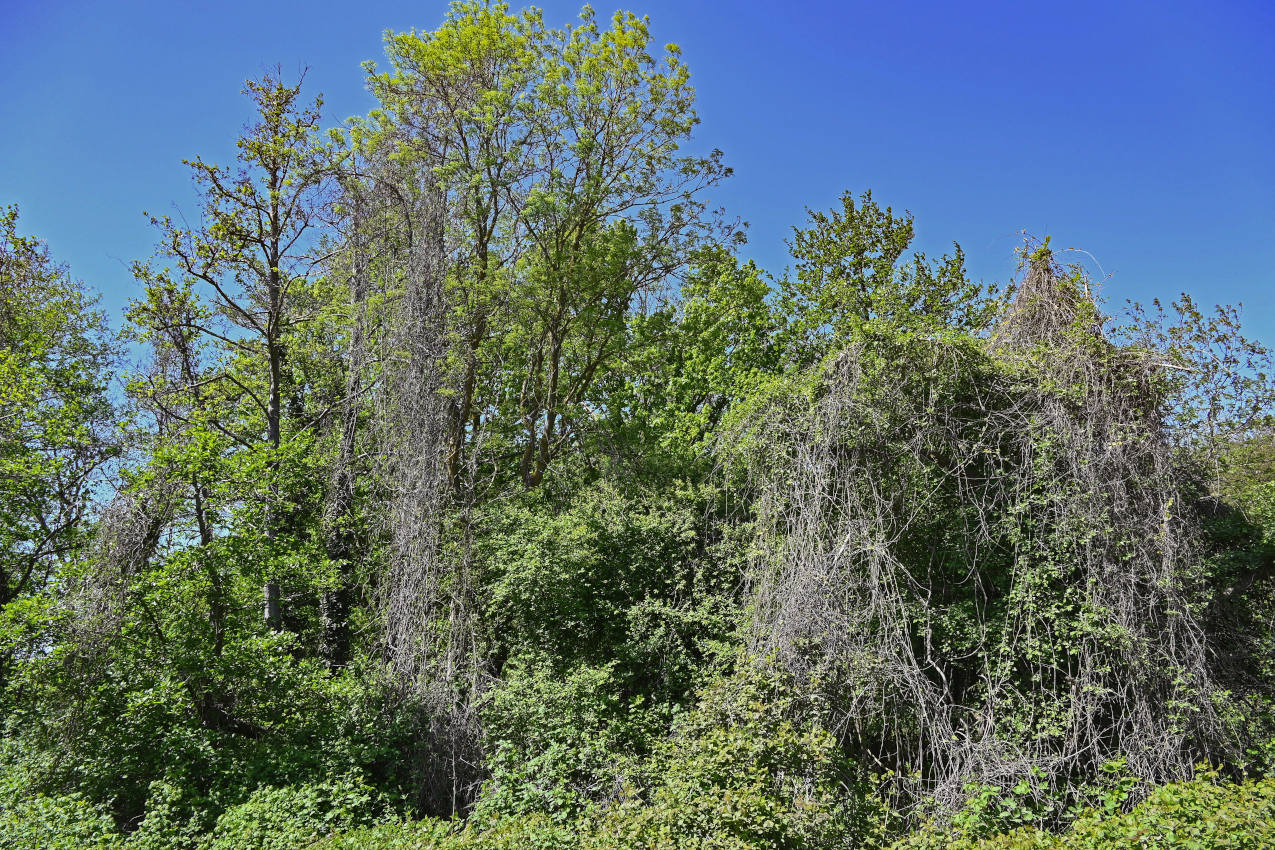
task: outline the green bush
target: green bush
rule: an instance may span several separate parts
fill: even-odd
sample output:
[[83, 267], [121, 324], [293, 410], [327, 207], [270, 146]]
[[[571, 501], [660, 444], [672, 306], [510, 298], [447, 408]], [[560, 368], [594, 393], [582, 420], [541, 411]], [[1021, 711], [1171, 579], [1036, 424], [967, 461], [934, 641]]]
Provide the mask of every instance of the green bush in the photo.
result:
[[257, 791], [244, 803], [229, 809], [221, 815], [204, 846], [209, 850], [295, 850], [309, 846], [319, 839], [339, 831], [374, 825], [389, 820], [388, 807], [382, 796], [356, 776], [346, 776], [328, 782], [283, 788], [264, 788]]
[[[653, 754], [616, 774], [624, 780], [616, 801], [586, 809], [574, 823], [556, 823], [543, 814], [488, 821], [485, 830], [471, 827], [450, 833], [438, 822], [390, 826], [335, 837], [320, 845], [325, 850], [570, 850], [719, 850], [825, 848], [873, 844], [879, 836], [884, 812], [856, 785], [854, 775], [837, 755], [834, 739], [819, 723], [817, 710], [799, 697], [784, 677], [768, 669], [746, 665], [737, 673], [720, 679], [705, 689], [697, 705], [676, 722], [673, 734], [656, 744]], [[584, 744], [574, 750], [559, 741], [563, 761], [541, 766], [541, 777], [575, 763], [573, 754], [590, 752]], [[570, 702], [570, 688], [562, 700], [546, 703], [545, 712], [561, 711], [564, 723], [588, 707], [569, 712], [560, 702]], [[537, 716], [535, 727], [554, 728], [555, 724]]]
[[1251, 780], [1236, 784], [1219, 781], [1211, 772], [1189, 782], [1165, 785], [1154, 790], [1147, 799], [1127, 813], [1094, 810], [1076, 820], [1066, 832], [1057, 836], [1034, 827], [1026, 827], [978, 840], [959, 831], [924, 830], [894, 844], [894, 850], [1086, 850], [1120, 850], [1125, 847], [1146, 850], [1168, 850], [1172, 848], [1199, 850], [1256, 850], [1275, 846], [1275, 779]]
[[623, 766], [633, 749], [633, 738], [641, 736], [625, 722], [629, 719], [610, 669], [585, 667], [567, 673], [564, 680], [543, 669], [514, 673], [495, 692], [486, 716], [490, 753], [487, 766], [491, 776], [485, 785], [476, 812], [480, 824], [487, 825], [489, 819], [542, 813], [561, 823], [568, 823], [595, 804], [613, 798], [620, 784]]
[[555, 824], [543, 815], [506, 819], [481, 830], [473, 827], [458, 829], [456, 824], [444, 821], [428, 820], [418, 822], [390, 824], [333, 836], [314, 845], [314, 850], [566, 850], [579, 847], [580, 843], [570, 830]]
[[95, 802], [78, 793], [44, 793], [32, 786], [29, 765], [21, 756], [18, 748], [8, 741], [0, 741], [0, 850], [103, 850], [117, 847], [120, 839], [112, 814], [106, 806]]
[[120, 838], [108, 811], [77, 794], [58, 796], [39, 795], [23, 797], [6, 793], [0, 801], [0, 850], [111, 850], [120, 846]]
[[128, 850], [193, 850], [199, 846], [202, 838], [215, 821], [215, 813], [209, 808], [207, 800], [192, 796], [188, 789], [168, 782], [153, 782], [150, 787], [146, 805], [146, 814], [137, 829], [128, 838]]
[[1156, 850], [1160, 848], [1183, 847], [1253, 849], [1275, 847], [1275, 780], [1268, 779], [1234, 784], [1217, 782], [1215, 776], [1207, 775], [1192, 782], [1167, 785], [1157, 789], [1143, 803], [1127, 814], [1106, 817], [1096, 813], [1077, 822], [1063, 839], [1062, 848], [1114, 848], [1131, 846]]
[[314, 850], [405, 850], [409, 848], [416, 850], [442, 847], [451, 834], [451, 826], [447, 821], [426, 820], [412, 823], [388, 823], [373, 827], [337, 833], [314, 844]]
[[649, 762], [631, 799], [613, 808], [601, 818], [587, 846], [603, 850], [639, 848], [824, 848], [871, 841], [879, 821], [861, 793], [844, 794], [853, 777], [838, 755], [833, 737], [817, 723], [817, 713], [800, 699], [782, 676], [766, 669], [745, 666], [739, 673], [713, 683]]

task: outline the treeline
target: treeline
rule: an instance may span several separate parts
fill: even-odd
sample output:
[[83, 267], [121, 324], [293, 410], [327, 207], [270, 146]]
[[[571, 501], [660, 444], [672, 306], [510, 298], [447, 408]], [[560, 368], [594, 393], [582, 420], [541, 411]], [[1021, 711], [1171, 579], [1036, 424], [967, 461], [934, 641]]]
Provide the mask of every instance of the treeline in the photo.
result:
[[140, 290], [117, 337], [84, 288], [6, 213], [0, 221], [0, 783], [0, 847], [173, 848], [640, 847], [773, 848], [1004, 846], [1267, 846], [1275, 804], [1275, 594], [1275, 391], [1267, 349], [1242, 335], [1234, 308], [1205, 311], [1188, 297], [1110, 314], [1082, 269], [1063, 266], [1046, 242], [1025, 245], [1018, 279], [998, 289], [969, 280], [960, 249], [936, 259], [912, 251], [912, 217], [851, 193], [793, 230], [790, 270], [767, 272], [746, 259], [741, 225], [711, 205], [711, 190], [731, 174], [718, 150], [700, 150], [690, 75], [676, 48], [653, 49], [645, 20], [626, 13], [555, 30], [536, 11], [457, 1], [438, 30], [387, 34], [385, 66], [367, 68], [375, 111], [329, 129], [314, 98], [276, 72], [246, 84], [254, 116], [231, 166], [188, 160], [202, 207], [187, 219], [154, 218], [158, 251], [132, 268]]

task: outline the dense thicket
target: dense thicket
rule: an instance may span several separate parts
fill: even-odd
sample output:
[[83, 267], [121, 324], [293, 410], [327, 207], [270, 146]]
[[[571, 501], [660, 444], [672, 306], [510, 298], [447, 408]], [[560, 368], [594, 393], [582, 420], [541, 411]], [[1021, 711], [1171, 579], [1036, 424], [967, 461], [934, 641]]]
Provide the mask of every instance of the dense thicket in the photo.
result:
[[960, 249], [936, 260], [911, 252], [912, 217], [851, 193], [793, 231], [791, 270], [770, 274], [744, 259], [740, 227], [709, 202], [728, 170], [719, 151], [700, 148], [690, 75], [676, 48], [653, 49], [645, 20], [626, 14], [555, 30], [536, 12], [460, 1], [436, 31], [387, 34], [385, 68], [367, 68], [377, 110], [324, 132], [320, 104], [276, 72], [246, 85], [253, 112], [232, 167], [189, 161], [202, 208], [188, 220], [156, 219], [157, 255], [133, 267], [140, 289], [123, 332], [142, 362], [125, 366], [90, 298], [6, 212], [0, 226], [0, 711], [0, 847], [279, 847], [753, 847], [1104, 846], [1190, 834], [1216, 843], [1263, 829], [1275, 748], [1275, 458], [1268, 351], [1241, 335], [1235, 309], [1203, 313], [1189, 297], [1112, 317], [1085, 275], [1036, 242], [1024, 247], [1019, 277], [999, 290], [969, 280]]

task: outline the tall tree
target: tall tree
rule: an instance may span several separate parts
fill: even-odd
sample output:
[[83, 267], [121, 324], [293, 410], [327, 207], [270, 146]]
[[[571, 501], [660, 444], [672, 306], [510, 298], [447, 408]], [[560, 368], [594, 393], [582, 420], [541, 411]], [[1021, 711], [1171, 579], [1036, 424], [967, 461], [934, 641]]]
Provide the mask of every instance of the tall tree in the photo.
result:
[[702, 196], [729, 173], [718, 150], [701, 156], [685, 153], [697, 118], [689, 72], [672, 45], [661, 58], [653, 54], [646, 20], [619, 12], [605, 29], [587, 7], [577, 27], [547, 29], [538, 10], [511, 15], [506, 6], [456, 2], [438, 32], [393, 34], [386, 43], [391, 70], [371, 77], [370, 86], [383, 104], [381, 134], [403, 156], [416, 157], [439, 181], [447, 207], [450, 323], [455, 381], [449, 416], [448, 470], [455, 483], [480, 444], [487, 448], [484, 460], [532, 488], [589, 415], [589, 389], [623, 349], [626, 318], [643, 297], [660, 294], [702, 241], [722, 235]]
[[[181, 275], [204, 288], [214, 308], [204, 323], [192, 325], [199, 333], [256, 364], [262, 380], [255, 385], [224, 371], [221, 376], [235, 384], [260, 415], [261, 435], [237, 434], [237, 440], [248, 445], [263, 439], [270, 458], [266, 465], [269, 482], [265, 529], [267, 538], [273, 542], [279, 530], [278, 462], [284, 431], [283, 390], [287, 332], [312, 316], [298, 312], [294, 294], [306, 284], [316, 267], [315, 248], [327, 159], [318, 137], [321, 97], [308, 106], [300, 100], [301, 83], [287, 84], [277, 71], [247, 82], [245, 90], [258, 115], [238, 142], [238, 168], [230, 169], [197, 158], [188, 162], [202, 197], [202, 220], [196, 227], [180, 226], [167, 217], [154, 220], [164, 234], [164, 250], [177, 264]], [[274, 628], [281, 627], [280, 588], [276, 580], [267, 580], [264, 590], [265, 620]]]
[[[113, 354], [104, 319], [84, 287], [53, 261], [45, 244], [19, 233], [17, 207], [0, 210], [0, 609], [24, 595], [41, 592], [60, 564], [80, 552], [99, 470], [117, 451], [110, 423], [114, 413], [105, 389]], [[4, 673], [4, 661], [0, 658], [0, 682]]]

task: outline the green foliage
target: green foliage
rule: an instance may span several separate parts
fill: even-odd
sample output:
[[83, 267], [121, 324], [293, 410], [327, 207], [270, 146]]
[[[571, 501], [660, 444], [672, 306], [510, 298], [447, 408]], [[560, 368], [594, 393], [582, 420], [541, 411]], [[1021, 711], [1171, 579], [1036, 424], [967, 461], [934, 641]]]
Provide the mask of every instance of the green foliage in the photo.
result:
[[575, 490], [564, 504], [540, 494], [498, 508], [478, 539], [485, 571], [486, 618], [504, 675], [484, 713], [491, 773], [478, 812], [513, 814], [543, 812], [563, 821], [617, 797], [626, 764], [649, 750], [653, 739], [721, 656], [739, 616], [724, 562], [730, 545], [708, 539], [704, 514], [708, 493], [692, 488], [642, 490], [601, 482]]
[[[195, 644], [187, 657], [168, 655], [172, 648], [149, 635], [151, 623], [139, 623], [135, 631], [127, 628], [105, 667], [91, 667], [68, 646], [26, 670], [20, 683], [23, 695], [9, 721], [21, 724], [30, 781], [35, 788], [73, 788], [100, 800], [110, 800], [120, 821], [135, 824], [155, 811], [157, 789], [179, 790], [164, 797], [170, 821], [185, 823], [194, 817], [207, 827], [220, 811], [245, 799], [258, 787], [296, 784], [354, 769], [379, 769], [400, 751], [412, 729], [410, 716], [353, 675], [334, 679], [315, 661], [298, 663], [292, 654], [296, 638], [283, 635], [228, 641], [213, 666]], [[379, 772], [392, 794], [400, 793], [393, 769]], [[163, 625], [173, 633], [200, 625], [169, 621]], [[46, 707], [55, 703], [70, 709], [54, 715]], [[41, 753], [59, 753], [58, 759], [47, 759]]]
[[851, 840], [870, 843], [882, 821], [871, 802], [842, 793], [853, 776], [839, 754], [833, 737], [816, 723], [800, 718], [818, 714], [784, 678], [762, 667], [743, 666], [739, 673], [711, 684], [695, 707], [675, 724], [673, 736], [661, 745], [643, 768], [632, 796], [600, 817], [591, 845], [600, 848], [808, 848], [836, 846]]
[[692, 487], [653, 488], [623, 487], [605, 480], [571, 491], [569, 499], [557, 500], [538, 493], [496, 507], [483, 527], [479, 543], [486, 574], [487, 613], [500, 654], [513, 659], [517, 653], [533, 664], [545, 659], [560, 669], [580, 663], [592, 665], [614, 664], [631, 692], [644, 693], [660, 702], [680, 698], [694, 682], [697, 669], [712, 657], [715, 645], [734, 627], [728, 581], [722, 562], [730, 550], [712, 538], [715, 530], [704, 515], [714, 509], [714, 491]]
[[1161, 786], [1127, 813], [1111, 807], [1097, 809], [1079, 818], [1062, 834], [1052, 834], [1027, 826], [986, 838], [971, 838], [961, 832], [939, 830], [918, 833], [891, 846], [900, 850], [988, 850], [1103, 850], [1134, 847], [1158, 850], [1172, 848], [1265, 848], [1275, 843], [1275, 829], [1270, 818], [1275, 814], [1275, 783], [1268, 779], [1232, 783], [1220, 781], [1215, 775], [1207, 774], [1192, 781]]
[[779, 338], [786, 324], [783, 314], [774, 306], [772, 288], [765, 274], [752, 262], [744, 263], [722, 247], [700, 252], [682, 284], [678, 299], [666, 307], [632, 318], [626, 361], [605, 381], [606, 436], [626, 455], [625, 463], [640, 467], [645, 477], [677, 475], [699, 479], [714, 460], [712, 443], [727, 412], [780, 370], [783, 353]]
[[391, 825], [339, 835], [314, 845], [316, 850], [525, 850], [574, 850], [580, 846], [580, 838], [572, 831], [554, 824], [541, 815], [504, 820], [485, 829], [461, 827], [442, 821], [426, 821]]
[[852, 776], [839, 759], [833, 739], [825, 730], [793, 718], [807, 712], [799, 703], [804, 699], [780, 676], [761, 667], [744, 666], [740, 672], [712, 683], [692, 710], [675, 723], [672, 737], [658, 744], [647, 759], [631, 762], [619, 794], [608, 806], [595, 808], [566, 828], [536, 816], [505, 819], [477, 829], [473, 823], [449, 835], [438, 822], [384, 828], [335, 838], [322, 847], [368, 850], [415, 847], [448, 850], [518, 847], [629, 850], [636, 848], [812, 848], [871, 845], [878, 840], [887, 817], [883, 808], [869, 801], [844, 798], [845, 784]]
[[324, 782], [284, 788], [260, 787], [244, 802], [225, 811], [217, 820], [211, 833], [201, 846], [210, 850], [237, 850], [250, 847], [262, 850], [300, 850], [333, 833], [373, 825], [386, 819], [387, 804], [383, 797], [359, 777], [348, 775]]
[[83, 552], [88, 536], [92, 495], [101, 482], [100, 470], [118, 451], [107, 387], [114, 354], [104, 315], [95, 309], [93, 296], [54, 261], [42, 242], [19, 233], [17, 207], [0, 209], [0, 688], [14, 659], [34, 651], [39, 633], [30, 627], [47, 605], [43, 594], [57, 592], [57, 573]]
[[477, 806], [476, 821], [481, 824], [500, 817], [542, 813], [567, 824], [590, 810], [594, 805], [613, 801], [621, 790], [626, 767], [644, 742], [643, 727], [653, 725], [652, 719], [642, 715], [640, 701], [625, 707], [610, 668], [584, 668], [557, 675], [545, 668], [509, 672], [487, 710], [485, 729], [489, 737], [488, 778]]
[[[551, 464], [584, 429], [597, 412], [599, 380], [622, 356], [635, 301], [659, 296], [702, 243], [713, 240], [716, 218], [708, 212], [703, 192], [729, 174], [717, 150], [704, 157], [684, 153], [697, 119], [689, 72], [672, 44], [656, 53], [645, 19], [618, 11], [606, 28], [586, 6], [577, 26], [552, 30], [536, 8], [513, 15], [506, 5], [455, 2], [439, 30], [387, 35], [388, 71], [371, 74], [369, 86], [382, 105], [369, 123], [356, 126], [354, 140], [372, 153], [386, 152], [426, 174], [434, 203], [448, 206], [447, 232], [457, 245], [458, 262], [446, 272], [448, 370], [458, 377], [448, 394], [452, 421], [447, 465], [454, 478], [477, 447], [483, 447], [481, 462], [532, 487], [542, 481]], [[403, 128], [425, 124], [446, 129], [441, 135], [404, 138]]]
[[1028, 776], [1007, 787], [972, 782], [965, 789], [967, 796], [961, 808], [943, 828], [944, 832], [974, 840], [1024, 827], [1046, 829], [1053, 825], [1069, 822], [1090, 811], [1113, 817], [1125, 809], [1132, 796], [1145, 789], [1145, 783], [1128, 773], [1124, 759], [1117, 759], [1103, 765], [1091, 780], [1055, 788], [1046, 784], [1047, 773], [1034, 768]]
[[6, 850], [111, 850], [120, 846], [120, 837], [109, 812], [79, 795], [72, 794], [58, 797], [44, 795], [12, 798], [0, 810], [0, 846]]
[[209, 800], [196, 797], [188, 786], [161, 781], [151, 783], [145, 806], [145, 814], [135, 830], [127, 836], [127, 847], [131, 850], [185, 850], [199, 846], [215, 822], [215, 811], [210, 809]]
[[791, 356], [807, 364], [859, 338], [906, 333], [930, 336], [954, 333], [977, 333], [987, 328], [996, 303], [986, 298], [984, 288], [966, 278], [963, 253], [959, 247], [933, 265], [919, 252], [906, 261], [903, 257], [915, 234], [911, 214], [896, 216], [890, 207], [881, 208], [866, 191], [858, 201], [848, 192], [841, 197], [841, 210], [809, 213], [809, 227], [795, 230], [790, 249], [796, 264], [796, 278], [782, 281], [782, 306], [792, 320]]
[[10, 767], [0, 779], [0, 847], [4, 850], [114, 850], [121, 846], [121, 837], [107, 807], [77, 794], [54, 795], [38, 793], [33, 794], [17, 779], [21, 775]]

